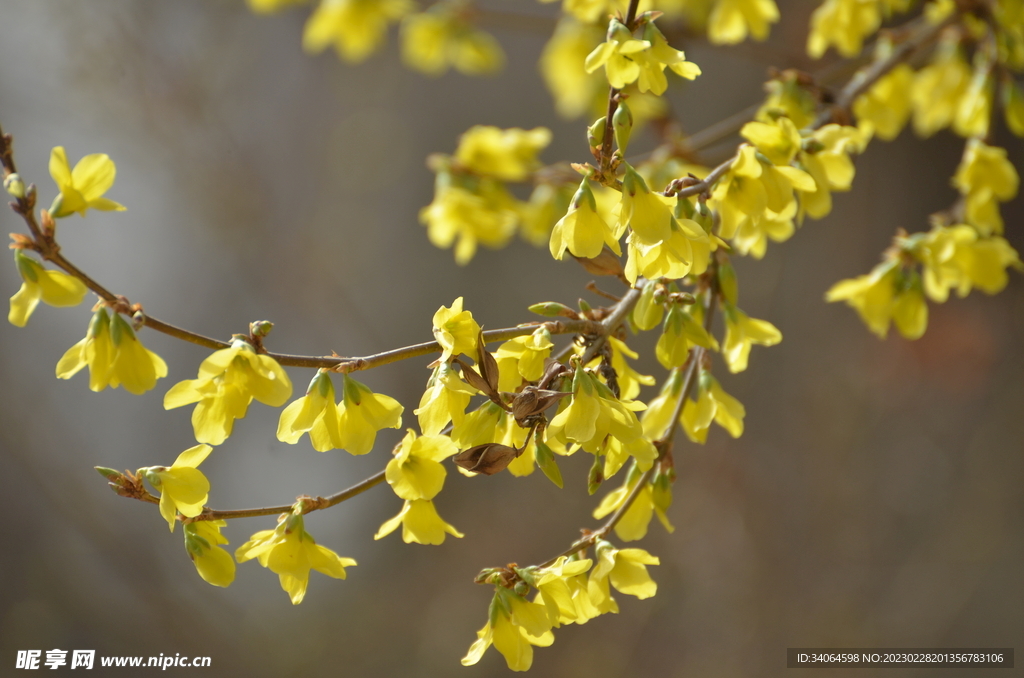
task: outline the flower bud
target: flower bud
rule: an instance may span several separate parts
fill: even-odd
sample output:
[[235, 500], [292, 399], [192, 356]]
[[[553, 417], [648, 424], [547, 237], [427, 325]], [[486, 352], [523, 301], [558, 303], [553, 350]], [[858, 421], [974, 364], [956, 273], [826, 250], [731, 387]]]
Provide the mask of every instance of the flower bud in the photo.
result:
[[625, 154], [630, 138], [631, 133], [633, 126], [633, 117], [630, 110], [624, 101], [620, 101], [613, 116], [613, 128], [616, 144], [620, 152]]
[[591, 148], [596, 150], [603, 145], [606, 128], [606, 117], [602, 116], [588, 128], [588, 141]]
[[265, 338], [269, 334], [273, 327], [273, 322], [262, 320], [264, 321], [256, 321], [250, 324], [250, 331], [253, 337]]
[[4, 189], [12, 196], [19, 199], [25, 198], [26, 194], [25, 186], [20, 176], [16, 173], [11, 173], [6, 176], [4, 180]]

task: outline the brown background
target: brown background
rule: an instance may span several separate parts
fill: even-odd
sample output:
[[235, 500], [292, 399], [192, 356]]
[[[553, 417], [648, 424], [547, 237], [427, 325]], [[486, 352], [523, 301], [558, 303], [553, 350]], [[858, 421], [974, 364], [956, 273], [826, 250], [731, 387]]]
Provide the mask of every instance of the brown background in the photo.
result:
[[[742, 308], [779, 326], [786, 339], [777, 348], [754, 348], [749, 371], [720, 379], [747, 406], [746, 435], [734, 441], [717, 428], [704, 448], [679, 442], [672, 536], [655, 524], [640, 546], [661, 557], [658, 596], [645, 602], [619, 595], [622, 613], [557, 630], [555, 646], [536, 652], [534, 676], [775, 676], [785, 672], [786, 647], [1018, 646], [1024, 630], [1024, 456], [1024, 286], [1016, 272], [1006, 292], [933, 306], [929, 332], [918, 342], [874, 338], [848, 308], [821, 301], [831, 283], [870, 270], [897, 227], [922, 231], [928, 213], [947, 207], [961, 143], [945, 132], [926, 144], [905, 133], [895, 144], [877, 143], [858, 162], [856, 189], [837, 198], [835, 214], [770, 249], [764, 261], [739, 261]], [[574, 304], [588, 276], [518, 241], [502, 252], [483, 251], [465, 268], [428, 243], [416, 215], [433, 193], [425, 155], [453, 151], [458, 135], [472, 124], [553, 128], [556, 140], [543, 156], [548, 162], [586, 159], [581, 123], [557, 121], [535, 70], [544, 33], [502, 21], [488, 25], [507, 50], [509, 67], [497, 78], [426, 78], [401, 67], [395, 39], [367, 63], [351, 68], [330, 54], [309, 58], [299, 49], [305, 10], [257, 18], [236, 1], [5, 1], [0, 9], [0, 121], [14, 136], [22, 174], [39, 185], [44, 206], [55, 193], [45, 167], [51, 146], [64, 144], [71, 159], [104, 151], [117, 161], [119, 179], [110, 194], [130, 211], [62, 220], [60, 238], [68, 258], [156, 316], [225, 339], [258, 318], [274, 320], [273, 349], [294, 353], [362, 355], [428, 339], [432, 312], [460, 295], [487, 328], [528, 320], [526, 305], [547, 299]], [[488, 591], [471, 580], [482, 566], [541, 562], [568, 545], [596, 502], [585, 495], [586, 458], [564, 462], [567, 489], [558, 491], [542, 475], [467, 479], [451, 471], [438, 510], [468, 536], [437, 547], [405, 545], [397, 534], [375, 543], [371, 536], [402, 504], [384, 487], [309, 519], [306, 525], [319, 542], [359, 562], [343, 583], [312, 573], [307, 601], [293, 608], [271, 572], [249, 562], [226, 591], [204, 584], [153, 508], [115, 497], [90, 467], [168, 464], [193, 441], [188, 408], [164, 413], [161, 394], [179, 379], [191, 378], [207, 351], [148, 331], [141, 338], [169, 362], [170, 376], [143, 398], [119, 390], [93, 394], [83, 374], [66, 383], [53, 377], [55, 361], [83, 335], [90, 315], [87, 304], [69, 311], [41, 306], [26, 329], [0, 324], [0, 674], [9, 674], [17, 649], [96, 649], [99, 655], [210, 655], [217, 676], [506, 676], [503, 659], [493, 650], [473, 669], [457, 664], [487, 616]], [[380, 469], [399, 432], [390, 430], [366, 458], [276, 441], [277, 412], [255, 402], [233, 436], [203, 464], [217, 508], [280, 504], [299, 494], [330, 494]], [[769, 45], [727, 51], [696, 42], [684, 46], [706, 75], [669, 94], [686, 128], [694, 131], [757, 100], [767, 65], [803, 65], [807, 2], [782, 7], [796, 23], [776, 29]], [[428, 372], [420, 360], [364, 374], [368, 385], [403, 401], [408, 425]], [[228, 527], [232, 549], [274, 520], [252, 518]], [[1021, 200], [1004, 209], [1010, 241], [1021, 250]], [[4, 296], [15, 293], [20, 280], [10, 263], [0, 269]], [[551, 8], [527, 3], [498, 3], [506, 11], [543, 14]], [[24, 229], [12, 213], [2, 213], [3, 232]], [[292, 369], [297, 393], [313, 374]], [[654, 333], [632, 342], [652, 354]], [[640, 371], [663, 374], [650, 359]]]

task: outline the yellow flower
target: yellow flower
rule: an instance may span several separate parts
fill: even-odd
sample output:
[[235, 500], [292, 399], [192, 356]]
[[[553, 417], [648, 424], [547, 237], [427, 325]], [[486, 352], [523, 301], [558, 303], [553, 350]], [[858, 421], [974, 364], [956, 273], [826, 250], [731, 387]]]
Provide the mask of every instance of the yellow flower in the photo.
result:
[[606, 540], [598, 540], [595, 549], [597, 561], [590, 575], [590, 589], [593, 599], [594, 585], [607, 579], [615, 589], [623, 594], [635, 596], [641, 600], [654, 596], [657, 590], [657, 585], [651, 578], [646, 568], [647, 565], [659, 565], [661, 560], [642, 549], [616, 549]]
[[478, 640], [472, 644], [467, 654], [460, 662], [465, 666], [476, 665], [488, 647], [492, 645], [503, 655], [509, 668], [514, 671], [528, 671], [532, 664], [534, 646], [548, 647], [553, 643], [552, 621], [547, 610], [543, 604], [527, 601], [508, 589], [499, 586], [491, 603], [488, 623], [477, 632]]
[[59, 361], [56, 368], [56, 377], [68, 380], [88, 365], [90, 373], [90, 389], [97, 392], [104, 390], [108, 386], [115, 389], [122, 384], [128, 392], [138, 395], [153, 388], [157, 380], [167, 375], [167, 364], [157, 355], [143, 346], [128, 323], [117, 313], [110, 317], [104, 307], [96, 311], [90, 322], [86, 337], [68, 350]]
[[321, 0], [320, 4], [307, 21], [303, 36], [303, 47], [308, 52], [320, 52], [329, 45], [333, 45], [339, 56], [350, 62], [360, 62], [367, 58], [384, 41], [389, 22], [397, 21], [413, 9], [414, 5], [408, 0]]
[[512, 358], [516, 361], [516, 368], [519, 375], [527, 381], [537, 381], [543, 376], [546, 360], [549, 356], [554, 345], [551, 340], [550, 332], [546, 327], [542, 326], [529, 335], [514, 338], [502, 344], [494, 354], [495, 359], [499, 361], [503, 359]]
[[653, 22], [648, 22], [644, 30], [644, 40], [650, 43], [650, 48], [641, 52], [636, 55], [640, 70], [637, 86], [640, 92], [650, 92], [659, 96], [665, 92], [668, 84], [663, 70], [666, 66], [682, 78], [693, 80], [702, 73], [696, 64], [685, 60], [684, 52], [671, 47], [664, 36]]
[[793, 122], [788, 117], [780, 117], [772, 124], [754, 121], [746, 123], [740, 131], [741, 136], [748, 140], [752, 144], [775, 165], [784, 166], [791, 163], [801, 148], [801, 138], [799, 132]]
[[431, 76], [439, 76], [452, 67], [466, 75], [478, 75], [490, 73], [500, 70], [504, 63], [504, 54], [498, 42], [490, 35], [473, 27], [460, 17], [458, 9], [448, 3], [436, 3], [427, 12], [412, 14], [406, 17], [401, 25], [403, 59], [407, 66]]
[[919, 277], [913, 272], [908, 273], [901, 270], [897, 259], [891, 259], [880, 264], [869, 274], [837, 282], [826, 294], [826, 301], [844, 301], [856, 310], [872, 332], [884, 339], [887, 334], [890, 322], [894, 321], [901, 334], [907, 339], [917, 339], [924, 333], [927, 323], [927, 306], [925, 302]]
[[217, 546], [229, 543], [227, 539], [220, 534], [220, 529], [228, 524], [223, 519], [213, 521], [196, 521], [184, 525], [185, 548], [202, 579], [215, 586], [227, 587], [234, 581], [236, 569], [235, 562], [228, 552]]
[[451, 185], [450, 179], [443, 173], [438, 175], [437, 187], [431, 204], [421, 209], [418, 219], [428, 227], [428, 238], [436, 247], [444, 249], [449, 247], [458, 239], [455, 249], [455, 261], [461, 265], [468, 263], [475, 254], [478, 243], [491, 248], [499, 248], [505, 246], [515, 233], [518, 216], [516, 202], [502, 185], [489, 178], [482, 178], [474, 191], [458, 186]]
[[952, 124], [970, 81], [971, 69], [960, 54], [959, 39], [953, 40], [944, 39], [936, 50], [936, 55], [930, 64], [921, 69], [915, 74], [911, 94], [914, 111], [913, 121], [915, 130], [919, 136], [927, 137]]
[[712, 200], [709, 205], [719, 212], [721, 219], [720, 236], [725, 239], [732, 239], [741, 220], [745, 216], [755, 219], [760, 218], [767, 207], [768, 197], [764, 184], [761, 179], [765, 165], [757, 159], [755, 146], [743, 145], [740, 149], [735, 160], [726, 174], [718, 183], [712, 195]]
[[847, 58], [855, 57], [860, 53], [864, 38], [874, 33], [881, 23], [881, 14], [879, 4], [876, 0], [827, 0], [813, 12], [811, 23], [811, 30], [808, 38], [807, 49], [809, 55], [816, 59], [822, 56], [830, 45], [834, 45], [839, 54]]
[[247, 4], [253, 12], [260, 13], [269, 13], [278, 11], [292, 5], [304, 4], [307, 0], [247, 0]]
[[997, 202], [1006, 202], [1016, 196], [1019, 185], [1019, 176], [1015, 168], [1009, 161], [1005, 149], [988, 145], [977, 139], [970, 139], [967, 144], [963, 158], [953, 178], [953, 184], [966, 198], [966, 212], [967, 220], [984, 234], [1001, 233], [1003, 229], [1003, 223], [998, 211]]
[[481, 329], [474, 319], [471, 312], [463, 309], [463, 297], [459, 297], [453, 303], [452, 307], [440, 307], [433, 317], [433, 334], [442, 348], [441, 361], [447, 361], [453, 356], [465, 354], [475, 359], [477, 355], [477, 339]]
[[650, 400], [641, 420], [644, 437], [651, 440], [656, 440], [665, 435], [671, 422], [674, 411], [679, 398], [683, 380], [682, 370], [673, 369], [663, 385], [659, 395]]
[[812, 147], [799, 155], [800, 163], [813, 178], [816, 186], [813, 191], [800, 191], [800, 214], [806, 213], [814, 218], [822, 218], [830, 212], [832, 207], [831, 191], [849, 191], [855, 174], [855, 168], [849, 154], [861, 152], [866, 141], [863, 134], [855, 127], [830, 124], [817, 129], [811, 136]]
[[312, 379], [305, 396], [292, 403], [282, 411], [277, 432], [278, 439], [294, 445], [302, 435], [308, 431], [313, 448], [321, 452], [337, 448], [344, 449], [355, 455], [367, 454], [373, 447], [377, 431], [387, 427], [400, 428], [403, 407], [390, 396], [374, 393], [361, 383], [344, 374], [343, 401], [335, 405], [335, 392], [331, 378], [326, 370], [322, 370]]
[[452, 441], [454, 441], [460, 450], [465, 450], [475, 446], [490, 443], [496, 441], [496, 428], [500, 418], [504, 411], [500, 406], [488, 400], [475, 410], [467, 414], [458, 426], [454, 426], [450, 435]]
[[798, 210], [795, 202], [791, 202], [780, 215], [767, 208], [759, 219], [744, 217], [739, 220], [733, 240], [733, 244], [738, 252], [744, 255], [748, 254], [756, 259], [761, 259], [765, 255], [768, 239], [777, 242], [783, 242], [789, 239], [795, 232], [795, 226], [792, 220]]
[[461, 424], [465, 416], [465, 411], [472, 395], [476, 394], [476, 389], [461, 380], [448, 363], [441, 362], [435, 369], [421, 398], [419, 408], [415, 410], [422, 433], [429, 436], [437, 435], [451, 421], [456, 428]]
[[200, 444], [183, 451], [169, 468], [160, 466], [139, 469], [138, 474], [143, 476], [160, 493], [159, 510], [172, 532], [176, 521], [175, 515], [176, 511], [187, 517], [194, 517], [200, 514], [207, 500], [210, 487], [209, 481], [197, 468], [213, 449], [208, 445]]
[[398, 497], [408, 500], [431, 500], [441, 491], [446, 475], [446, 470], [440, 462], [458, 453], [458, 446], [447, 436], [418, 436], [410, 429], [401, 444], [393, 459], [386, 465], [386, 479]]
[[771, 24], [776, 23], [780, 16], [778, 8], [773, 0], [717, 0], [708, 20], [708, 36], [711, 43], [718, 44], [735, 44], [744, 40], [748, 34], [759, 41], [767, 38]]
[[656, 345], [656, 357], [665, 369], [682, 366], [688, 357], [690, 349], [696, 346], [717, 350], [719, 344], [704, 328], [677, 304], [672, 304], [666, 317], [662, 334]]
[[564, 16], [559, 22], [554, 33], [546, 45], [540, 59], [540, 68], [549, 91], [555, 99], [557, 112], [564, 118], [576, 118], [588, 111], [604, 85], [599, 77], [588, 74], [584, 67], [586, 57], [602, 39], [600, 29]]
[[1010, 266], [1021, 267], [1019, 256], [1004, 238], [997, 236], [981, 238], [976, 229], [967, 225], [958, 225], [950, 227], [939, 227], [927, 234], [922, 242], [921, 253], [924, 265], [924, 290], [931, 299], [940, 303], [946, 301], [951, 288], [955, 288], [960, 297], [966, 296], [974, 286], [989, 294], [994, 294], [1004, 289], [1008, 282], [1006, 268]]
[[50, 306], [59, 307], [77, 306], [83, 300], [88, 290], [80, 280], [62, 272], [44, 269], [41, 265], [23, 254], [21, 250], [15, 249], [15, 263], [23, 282], [18, 292], [10, 298], [9, 323], [23, 328], [41, 300]]
[[639, 53], [650, 48], [652, 44], [645, 40], [635, 40], [626, 26], [614, 18], [609, 25], [606, 41], [595, 48], [586, 58], [584, 66], [587, 73], [592, 73], [603, 66], [609, 83], [613, 88], [620, 89], [636, 81], [640, 76], [641, 70], [639, 60]]
[[[608, 337], [607, 341], [611, 349], [611, 365], [617, 376], [620, 398], [627, 401], [635, 399], [639, 393], [641, 385], [652, 385], [656, 382], [653, 376], [640, 374], [627, 362], [626, 358], [637, 359], [640, 355], [628, 347], [624, 341], [614, 337]], [[595, 370], [600, 364], [600, 358], [596, 358], [589, 366]]]
[[669, 206], [671, 199], [651, 192], [643, 178], [628, 164], [624, 163], [625, 169], [623, 183], [620, 216], [620, 231], [628, 225], [642, 244], [656, 245], [670, 238], [672, 234], [672, 225], [675, 220]]
[[955, 132], [964, 137], [977, 137], [982, 138], [988, 136], [989, 130], [989, 123], [992, 116], [992, 108], [994, 92], [994, 82], [990, 74], [990, 67], [982, 64], [975, 72], [960, 99], [952, 125]]
[[551, 142], [551, 132], [547, 128], [539, 127], [529, 131], [517, 128], [503, 130], [497, 127], [476, 125], [462, 135], [454, 157], [463, 168], [478, 174], [490, 176], [503, 181], [525, 181], [530, 174], [542, 165], [536, 155]]
[[399, 514], [385, 522], [374, 536], [375, 540], [380, 539], [392, 533], [400, 524], [403, 528], [402, 538], [405, 543], [417, 543], [425, 545], [439, 545], [444, 542], [446, 533], [461, 539], [464, 535], [442, 519], [437, 512], [431, 500], [419, 500], [406, 500]]
[[[624, 274], [634, 285], [640, 276], [653, 280], [661, 278], [679, 279], [689, 274], [698, 275], [704, 272], [710, 259], [710, 254], [717, 246], [697, 222], [689, 219], [671, 219], [669, 234], [665, 240], [652, 244], [647, 242], [634, 230], [627, 239], [627, 259]], [[672, 199], [653, 195], [666, 203]]]
[[232, 432], [234, 420], [245, 417], [249, 405], [253, 399], [274, 407], [282, 406], [292, 394], [292, 385], [284, 369], [271, 357], [257, 353], [243, 337], [236, 336], [230, 347], [215, 352], [201, 363], [197, 379], [181, 381], [170, 389], [164, 397], [164, 407], [168, 410], [197, 402], [192, 415], [192, 422], [197, 441], [217, 445], [223, 443]]
[[50, 215], [56, 218], [64, 217], [76, 212], [83, 216], [89, 207], [103, 211], [125, 211], [125, 207], [102, 196], [114, 184], [116, 173], [116, 166], [107, 154], [93, 154], [85, 156], [75, 165], [74, 170], [70, 169], [64, 148], [59, 146], [52, 149], [49, 164], [49, 171], [60, 192], [50, 209]]
[[909, 118], [911, 111], [911, 94], [914, 75], [912, 69], [907, 64], [901, 64], [877, 81], [870, 89], [855, 100], [853, 110], [858, 120], [860, 128], [869, 134], [874, 134], [884, 140], [891, 140], [897, 137]]
[[727, 430], [733, 438], [741, 437], [744, 427], [745, 408], [739, 401], [724, 391], [717, 380], [710, 373], [701, 371], [697, 402], [689, 399], [685, 402], [680, 420], [687, 435], [692, 441], [703, 444], [706, 440], [710, 424], [714, 421]]
[[731, 304], [726, 304], [726, 330], [722, 353], [731, 373], [741, 372], [747, 368], [749, 352], [753, 343], [765, 346], [772, 346], [781, 342], [782, 336], [776, 327], [767, 321], [749, 318], [746, 314]]
[[570, 403], [553, 418], [548, 428], [549, 434], [558, 439], [577, 443], [586, 451], [596, 453], [606, 437], [610, 435], [627, 444], [642, 435], [642, 428], [634, 412], [645, 408], [639, 401], [619, 401], [608, 388], [589, 373], [578, 366], [573, 382], [573, 395]]
[[314, 569], [333, 578], [346, 579], [345, 567], [357, 565], [355, 560], [338, 556], [335, 552], [317, 544], [304, 528], [304, 521], [301, 513], [283, 514], [276, 529], [260, 531], [252, 535], [251, 539], [236, 550], [235, 557], [240, 564], [256, 557], [260, 564], [278, 575], [282, 589], [289, 595], [294, 605], [301, 603], [307, 590], [310, 570]]
[[595, 615], [587, 615], [589, 599], [583, 604], [577, 600], [580, 596], [587, 597], [585, 587], [574, 586], [574, 582], [592, 566], [591, 559], [576, 559], [570, 560], [565, 556], [560, 556], [553, 564], [545, 568], [524, 568], [518, 571], [538, 592], [537, 600], [547, 608], [548, 616], [555, 627], [569, 623], [584, 623]]
[[561, 261], [567, 249], [574, 256], [586, 258], [596, 258], [606, 244], [615, 254], [621, 254], [618, 241], [609, 226], [597, 210], [597, 203], [588, 181], [585, 177], [573, 198], [568, 212], [556, 224], [551, 233], [549, 245], [553, 258]]
[[[652, 483], [645, 483], [636, 498], [614, 528], [617, 536], [624, 541], [636, 541], [646, 536], [651, 519], [655, 515], [670, 534], [676, 529], [671, 525], [665, 512], [655, 504]], [[630, 495], [640, 476], [639, 468], [635, 473], [631, 473], [623, 485], [605, 496], [593, 513], [594, 518], [599, 520], [619, 509]]]

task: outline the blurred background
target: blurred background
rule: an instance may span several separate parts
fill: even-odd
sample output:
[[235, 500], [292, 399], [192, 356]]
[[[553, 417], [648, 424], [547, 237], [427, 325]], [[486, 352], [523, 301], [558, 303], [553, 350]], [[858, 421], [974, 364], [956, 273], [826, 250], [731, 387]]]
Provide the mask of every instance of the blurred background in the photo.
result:
[[[837, 195], [835, 211], [757, 261], [738, 260], [742, 308], [782, 329], [780, 346], [753, 349], [750, 370], [732, 377], [715, 361], [720, 380], [747, 408], [746, 433], [735, 441], [715, 426], [705, 447], [678, 440], [672, 536], [655, 523], [641, 547], [660, 557], [657, 597], [644, 601], [618, 594], [621, 613], [556, 630], [556, 643], [535, 653], [533, 676], [769, 677], [785, 673], [786, 647], [1021, 647], [1024, 636], [1024, 285], [1016, 272], [1004, 293], [932, 305], [928, 333], [916, 342], [876, 339], [847, 306], [822, 301], [834, 281], [868, 272], [897, 229], [926, 230], [928, 213], [948, 207], [962, 142], [943, 132], [925, 144], [906, 131], [895, 143], [876, 142], [859, 160], [854, 192]], [[238, 0], [5, 1], [0, 10], [0, 123], [13, 136], [21, 175], [39, 186], [42, 207], [56, 194], [46, 168], [51, 146], [64, 145], [72, 162], [89, 153], [106, 152], [117, 162], [118, 180], [108, 195], [129, 210], [61, 220], [59, 237], [67, 258], [156, 317], [223, 339], [264, 317], [277, 323], [269, 347], [287, 353], [363, 355], [430, 339], [431, 314], [460, 295], [483, 326], [498, 329], [531, 319], [526, 306], [548, 300], [574, 304], [590, 276], [518, 240], [500, 253], [482, 249], [465, 268], [429, 243], [416, 214], [433, 196], [427, 154], [454, 151], [458, 135], [474, 124], [554, 130], [545, 162], [587, 160], [583, 121], [559, 121], [535, 66], [555, 8], [523, 2], [489, 6], [534, 18], [485, 22], [507, 51], [508, 67], [494, 78], [426, 77], [403, 68], [395, 39], [363, 65], [345, 65], [331, 52], [310, 58], [299, 47], [308, 8], [260, 18]], [[9, 675], [18, 649], [95, 649], [99, 655], [207, 655], [217, 676], [507, 676], [504, 659], [493, 649], [473, 668], [458, 663], [486, 619], [490, 590], [471, 582], [482, 567], [542, 562], [565, 548], [592, 519], [585, 454], [561, 461], [566, 488], [558, 491], [543, 475], [466, 478], [450, 469], [438, 511], [467, 536], [436, 547], [404, 544], [397, 533], [375, 543], [373, 534], [402, 504], [385, 486], [306, 519], [318, 542], [359, 563], [342, 582], [312, 572], [306, 602], [293, 607], [272, 573], [253, 562], [242, 565], [228, 590], [205, 584], [153, 506], [116, 497], [91, 467], [131, 468], [168, 463], [194, 443], [188, 408], [164, 412], [161, 394], [177, 381], [193, 377], [207, 350], [149, 331], [140, 338], [169, 364], [170, 374], [145, 396], [89, 391], [86, 376], [55, 380], [54, 363], [86, 333], [87, 303], [66, 311], [41, 305], [25, 330], [0, 323], [0, 674]], [[232, 437], [203, 464], [218, 509], [273, 505], [345, 488], [382, 468], [401, 431], [386, 430], [365, 458], [276, 441], [277, 411], [254, 402]], [[811, 2], [792, 0], [767, 44], [721, 50], [698, 39], [681, 45], [705, 75], [669, 93], [684, 129], [694, 131], [759, 100], [767, 66], [814, 68], [802, 54]], [[428, 374], [423, 359], [361, 374], [368, 386], [403, 401], [407, 427]], [[232, 550], [274, 519], [234, 520], [225, 531]], [[1020, 198], [1003, 208], [1010, 244], [1024, 249]], [[650, 333], [630, 343], [650, 357], [637, 367], [661, 378]], [[0, 268], [4, 297], [15, 293], [21, 281], [11, 263]], [[1021, 145], [1000, 129], [997, 137], [1022, 167]], [[25, 230], [13, 212], [0, 213], [4, 233]], [[313, 373], [289, 369], [298, 396]], [[902, 669], [898, 675], [933, 675], [939, 670]]]

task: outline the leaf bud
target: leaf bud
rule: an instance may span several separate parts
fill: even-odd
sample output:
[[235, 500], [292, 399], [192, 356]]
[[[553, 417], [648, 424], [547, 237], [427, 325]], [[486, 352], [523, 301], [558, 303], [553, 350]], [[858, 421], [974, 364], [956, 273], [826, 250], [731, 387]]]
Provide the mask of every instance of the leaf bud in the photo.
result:
[[528, 310], [533, 313], [546, 317], [565, 317], [573, 319], [578, 319], [579, 315], [577, 311], [563, 304], [556, 302], [543, 302], [529, 306]]
[[620, 101], [613, 116], [613, 130], [616, 144], [621, 153], [625, 154], [630, 138], [631, 133], [633, 126], [633, 117], [631, 111], [624, 101]]
[[137, 332], [144, 326], [146, 321], [146, 317], [142, 310], [136, 310], [132, 317], [132, 324], [133, 330]]
[[594, 462], [588, 474], [588, 492], [591, 496], [597, 491], [605, 479], [603, 470], [604, 466], [604, 461], [601, 456], [595, 454]]
[[602, 116], [588, 128], [588, 132], [587, 134], [589, 146], [593, 149], [597, 149], [603, 145], [606, 128], [606, 117]]
[[95, 470], [101, 474], [106, 479], [111, 482], [120, 483], [124, 478], [123, 473], [107, 467], [95, 466]]
[[6, 191], [12, 196], [19, 199], [25, 198], [26, 194], [25, 186], [19, 174], [15, 173], [11, 173], [6, 176], [3, 183]]
[[262, 338], [267, 337], [274, 326], [272, 322], [263, 320], [260, 321], [256, 321], [250, 324], [250, 332], [252, 336]]

